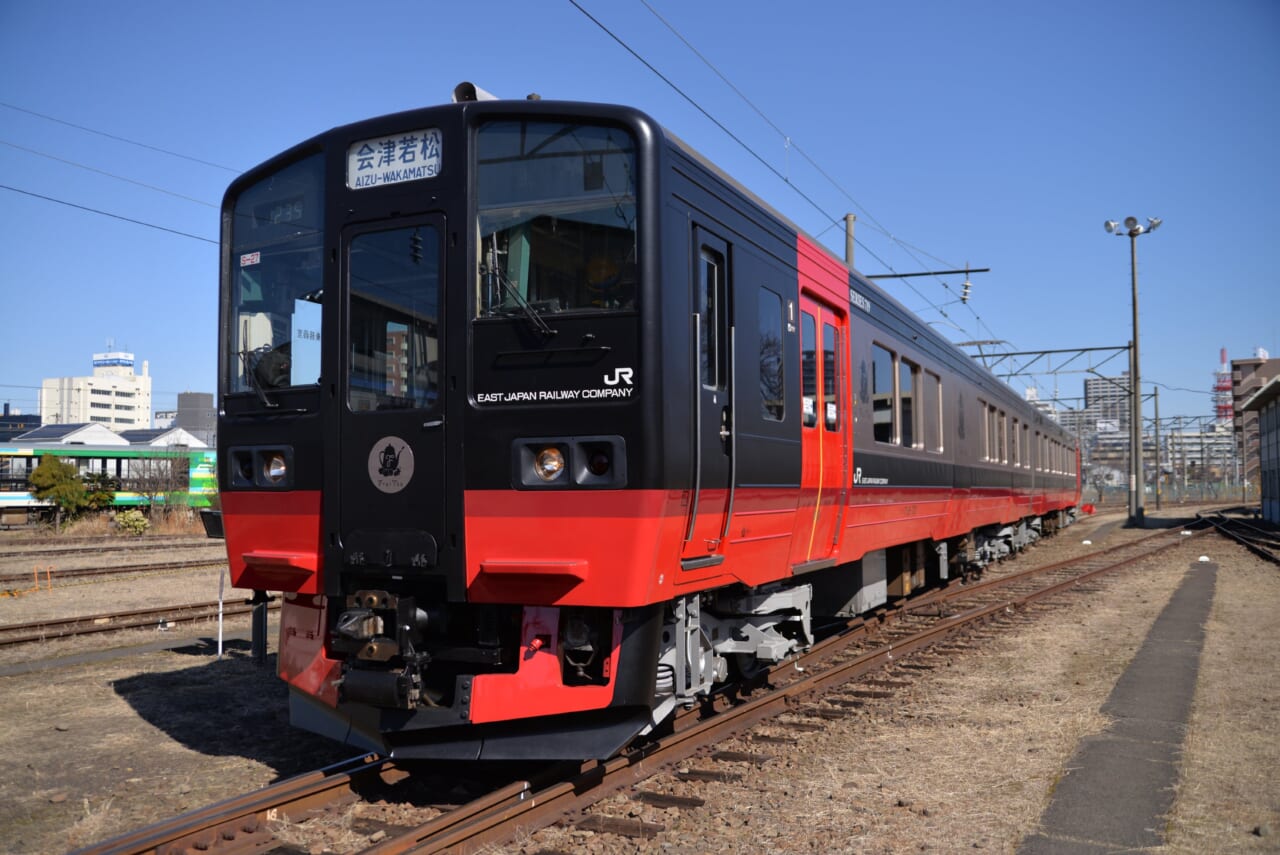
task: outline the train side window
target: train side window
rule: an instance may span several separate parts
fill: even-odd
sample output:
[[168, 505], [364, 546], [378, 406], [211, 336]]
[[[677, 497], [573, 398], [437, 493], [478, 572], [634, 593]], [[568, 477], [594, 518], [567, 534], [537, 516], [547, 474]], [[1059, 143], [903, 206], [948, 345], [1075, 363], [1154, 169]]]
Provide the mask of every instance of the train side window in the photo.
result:
[[922, 428], [925, 438], [925, 447], [929, 452], [943, 452], [942, 407], [942, 390], [940, 377], [932, 372], [926, 371], [924, 375], [923, 402], [924, 423]]
[[997, 411], [993, 405], [982, 404], [984, 420], [984, 451], [983, 456], [985, 460], [990, 461], [998, 460], [998, 443], [997, 439], [998, 431], [996, 423]]
[[1028, 425], [1024, 424], [1022, 427], [1021, 441], [1022, 449], [1022, 466], [1027, 469], [1031, 468], [1030, 430]]
[[916, 391], [919, 379], [919, 367], [904, 358], [899, 361], [899, 372], [898, 395], [901, 420], [901, 444], [905, 447], [915, 447], [919, 441], [917, 426], [918, 420]]
[[988, 461], [999, 463], [1000, 455], [999, 424], [998, 425], [999, 411], [992, 405], [988, 405], [987, 416], [989, 439], [989, 448]]
[[758, 319], [760, 388], [762, 415], [765, 420], [780, 421], [784, 420], [785, 386], [785, 371], [782, 298], [776, 293], [763, 287], [759, 293], [759, 315]]
[[802, 351], [802, 384], [803, 426], [814, 427], [817, 423], [817, 362], [816, 321], [812, 315], [802, 312], [801, 317]]
[[1008, 425], [1006, 415], [1003, 411], [998, 411], [996, 419], [998, 432], [998, 447], [997, 462], [1002, 463], [1008, 463], [1007, 428]]
[[701, 376], [703, 387], [725, 389], [727, 364], [726, 351], [727, 343], [722, 335], [723, 315], [727, 307], [724, 255], [704, 245], [700, 248], [698, 309], [700, 314], [701, 351]]
[[11, 491], [24, 490], [27, 485], [27, 473], [22, 458], [13, 458], [6, 456], [0, 456], [0, 491]]
[[988, 404], [985, 411], [986, 427], [986, 460], [993, 461], [998, 458], [997, 446], [996, 409], [992, 406]]
[[1020, 444], [1019, 438], [1021, 434], [1020, 426], [1020, 422], [1017, 418], [1013, 418], [1012, 423], [1010, 441], [1010, 462], [1015, 467], [1021, 467]]
[[833, 325], [823, 323], [823, 388], [824, 426], [827, 431], [838, 431], [841, 425], [838, 391], [839, 386], [838, 365], [838, 332]]
[[881, 346], [872, 344], [872, 401], [874, 438], [876, 442], [889, 443], [895, 442], [894, 396], [894, 374], [893, 370], [894, 354]]

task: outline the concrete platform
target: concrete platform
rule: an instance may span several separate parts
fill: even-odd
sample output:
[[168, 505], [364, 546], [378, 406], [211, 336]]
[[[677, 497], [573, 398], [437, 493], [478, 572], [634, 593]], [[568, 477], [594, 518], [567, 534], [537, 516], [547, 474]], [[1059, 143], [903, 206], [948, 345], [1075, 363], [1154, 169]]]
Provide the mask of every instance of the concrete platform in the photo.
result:
[[1193, 564], [1100, 711], [1115, 719], [1105, 732], [1083, 740], [1059, 782], [1036, 832], [1023, 840], [1017, 852], [1032, 855], [1055, 853], [1067, 855], [1125, 852], [1164, 844], [1164, 818], [1172, 807], [1187, 722], [1196, 688], [1205, 626], [1213, 600], [1217, 569], [1216, 564]]

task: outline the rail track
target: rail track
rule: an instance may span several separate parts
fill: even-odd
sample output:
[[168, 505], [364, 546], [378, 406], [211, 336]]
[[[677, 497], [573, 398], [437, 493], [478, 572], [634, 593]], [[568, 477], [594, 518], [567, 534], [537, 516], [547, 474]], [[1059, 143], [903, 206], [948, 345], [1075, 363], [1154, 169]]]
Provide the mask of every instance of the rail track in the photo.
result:
[[[553, 823], [580, 818], [584, 809], [617, 791], [664, 772], [719, 743], [770, 719], [798, 729], [821, 729], [823, 720], [842, 717], [867, 700], [888, 696], [904, 683], [895, 679], [866, 680], [873, 673], [928, 650], [952, 654], [981, 642], [967, 639], [980, 626], [998, 627], [1030, 606], [1082, 586], [1087, 591], [1092, 580], [1151, 557], [1184, 541], [1190, 532], [1169, 529], [1108, 549], [1041, 567], [1019, 570], [1013, 561], [994, 569], [980, 583], [960, 580], [882, 613], [846, 622], [802, 656], [679, 714], [667, 734], [607, 761], [546, 765], [486, 790], [485, 795], [461, 805], [434, 804], [420, 808], [421, 820], [416, 826], [383, 832], [379, 841], [363, 851], [380, 855], [405, 852], [472, 852], [498, 845]], [[326, 810], [337, 810], [373, 790], [412, 777], [413, 770], [387, 758], [364, 756], [87, 848], [85, 853], [190, 852], [214, 850], [220, 853], [261, 851], [286, 816], [293, 825]], [[592, 830], [642, 835], [653, 832], [637, 821], [596, 818], [585, 821]], [[686, 779], [716, 780], [717, 771], [685, 770]], [[719, 759], [760, 761], [768, 758], [744, 755]]]
[[[0, 625], [0, 647], [4, 647], [130, 629], [168, 629], [177, 625], [215, 619], [220, 614], [218, 601], [183, 604], [57, 619], [49, 619], [19, 624]], [[238, 601], [222, 604], [221, 614], [226, 617], [252, 614], [251, 604]], [[279, 603], [269, 603], [268, 610], [278, 610]]]
[[61, 555], [80, 554], [88, 550], [96, 554], [122, 552], [138, 552], [209, 547], [225, 548], [222, 541], [201, 537], [182, 535], [157, 535], [118, 543], [103, 542], [116, 539], [102, 536], [71, 538], [0, 538], [0, 560], [23, 559]]
[[226, 565], [226, 557], [224, 553], [205, 559], [197, 559], [125, 565], [111, 567], [57, 568], [50, 565], [35, 565], [31, 571], [17, 571], [0, 573], [0, 592], [6, 591], [19, 593], [31, 586], [42, 587], [88, 578], [167, 572], [222, 565]]
[[1280, 565], [1280, 534], [1274, 527], [1268, 528], [1253, 524], [1241, 518], [1228, 516], [1224, 512], [1209, 514], [1197, 514], [1197, 518], [1211, 525], [1221, 534], [1235, 541], [1257, 556], [1274, 564]]

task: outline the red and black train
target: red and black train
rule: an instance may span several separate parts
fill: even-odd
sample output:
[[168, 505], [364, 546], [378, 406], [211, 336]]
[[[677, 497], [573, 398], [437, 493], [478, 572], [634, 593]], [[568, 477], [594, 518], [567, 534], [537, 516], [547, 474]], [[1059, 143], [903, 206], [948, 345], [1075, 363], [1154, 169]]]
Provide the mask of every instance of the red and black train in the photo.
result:
[[550, 101], [469, 100], [340, 126], [300, 144], [239, 178], [226, 193], [222, 216], [218, 462], [225, 535], [235, 585], [283, 593], [278, 672], [289, 683], [294, 723], [354, 745], [409, 758], [582, 758], [607, 756], [726, 683], [810, 645], [818, 618], [863, 612], [1012, 552], [1071, 520], [1079, 497], [1077, 449], [1070, 436], [897, 303], [644, 114], [625, 107]]

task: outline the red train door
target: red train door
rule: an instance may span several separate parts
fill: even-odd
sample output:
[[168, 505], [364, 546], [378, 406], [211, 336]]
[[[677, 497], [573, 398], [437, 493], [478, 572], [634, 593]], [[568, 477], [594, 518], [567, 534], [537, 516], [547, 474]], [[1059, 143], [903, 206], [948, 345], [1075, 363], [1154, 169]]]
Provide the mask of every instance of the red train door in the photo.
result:
[[694, 416], [696, 440], [693, 452], [693, 482], [681, 565], [688, 571], [719, 564], [723, 559], [723, 548], [732, 509], [734, 478], [734, 432], [732, 341], [730, 259], [727, 243], [699, 227], [694, 232], [694, 285], [696, 296], [692, 321], [697, 377], [694, 386]]
[[802, 460], [801, 492], [797, 510], [796, 535], [793, 539], [791, 559], [793, 565], [824, 560], [832, 556], [838, 540], [843, 507], [846, 499], [850, 426], [845, 368], [848, 364], [848, 317], [806, 295], [802, 295], [800, 304], [802, 396], [801, 426]]

